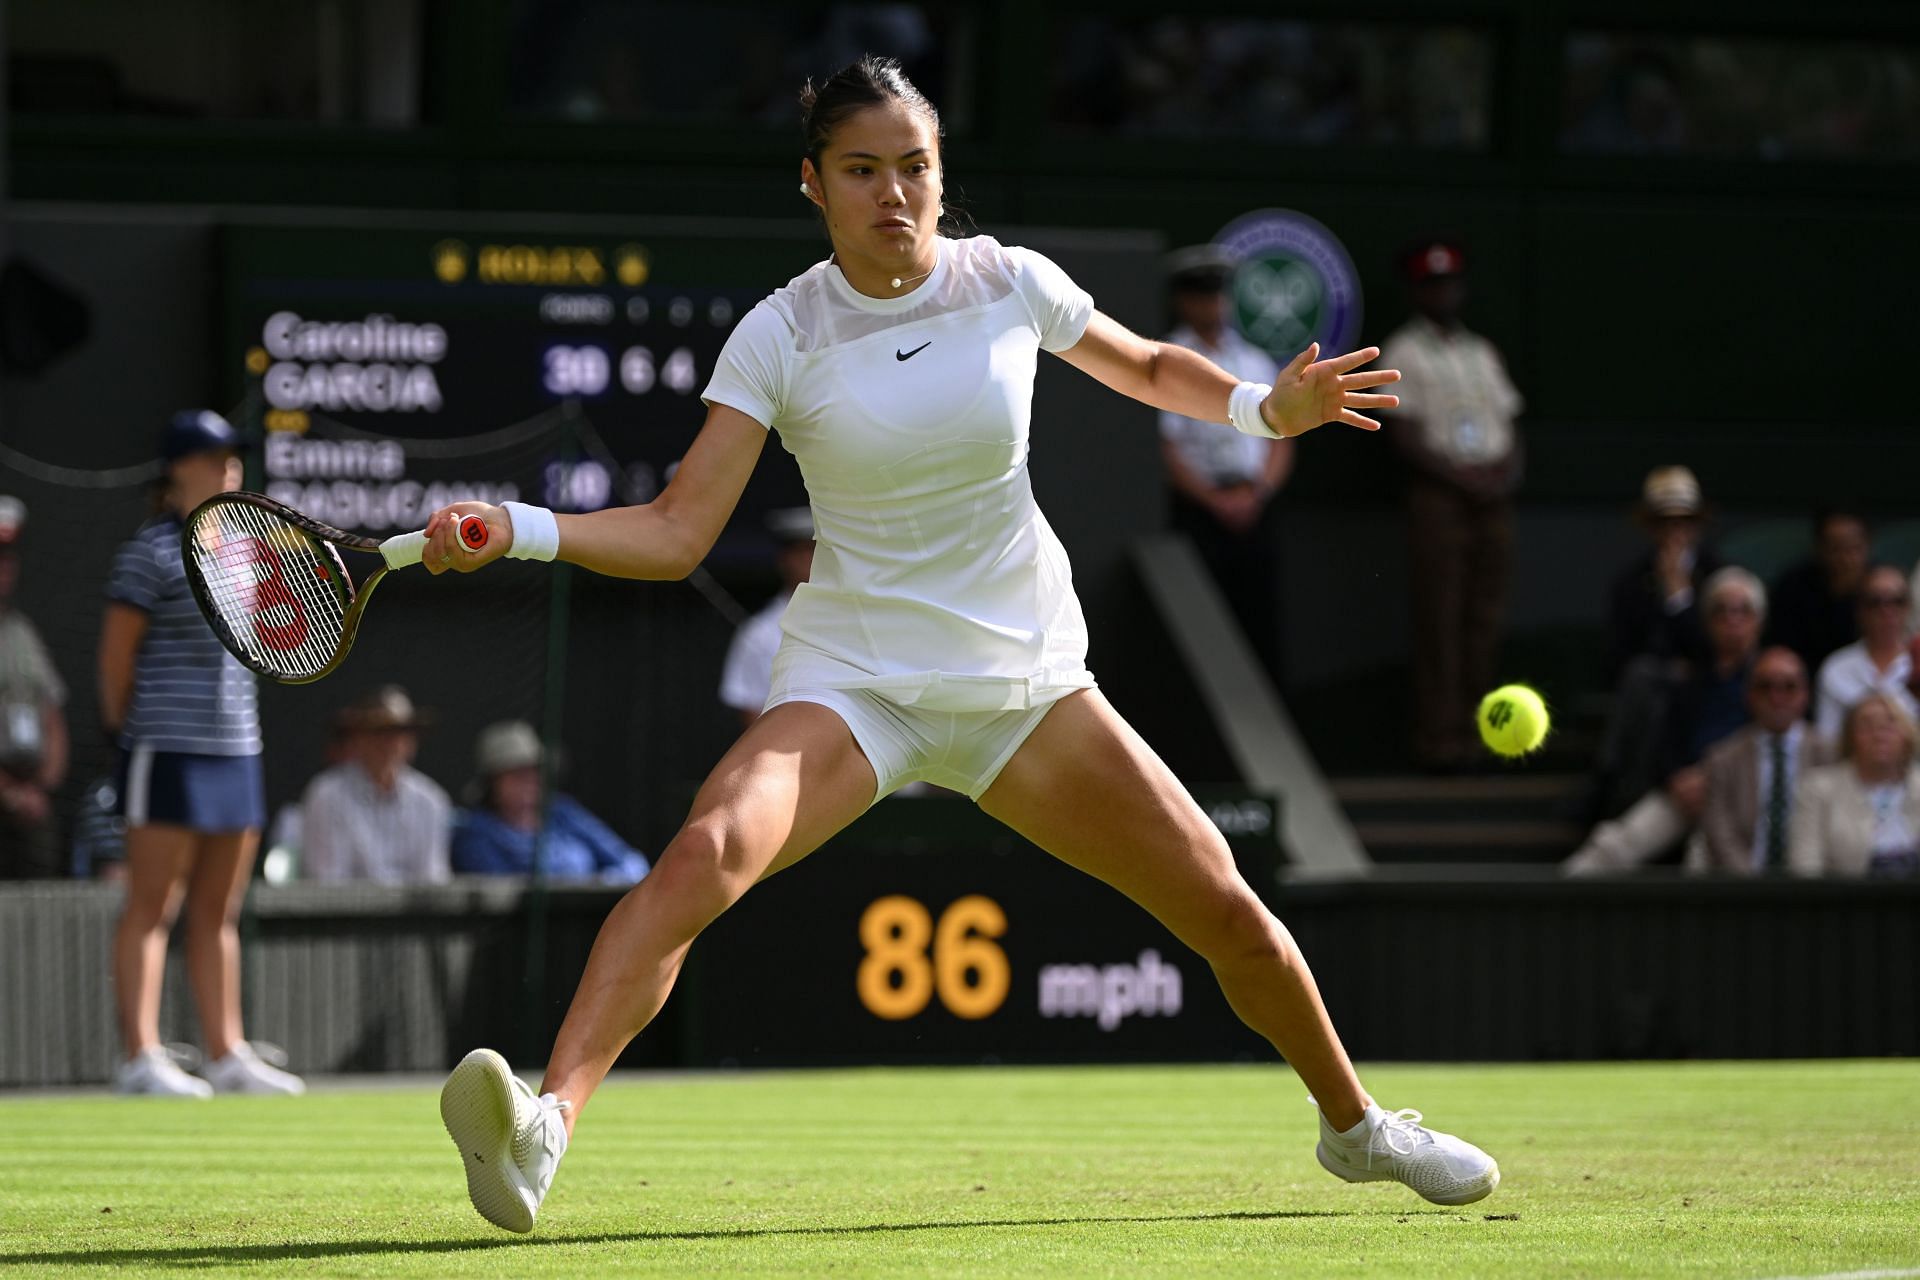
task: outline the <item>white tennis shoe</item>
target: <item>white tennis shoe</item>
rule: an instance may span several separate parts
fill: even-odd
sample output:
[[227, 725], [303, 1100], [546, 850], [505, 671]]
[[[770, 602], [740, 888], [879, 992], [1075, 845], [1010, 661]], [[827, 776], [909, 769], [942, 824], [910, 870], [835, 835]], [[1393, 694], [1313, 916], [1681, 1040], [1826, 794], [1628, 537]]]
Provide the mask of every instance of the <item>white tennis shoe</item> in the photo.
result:
[[1490, 1194], [1500, 1182], [1499, 1166], [1488, 1154], [1459, 1138], [1423, 1127], [1421, 1113], [1411, 1108], [1389, 1113], [1374, 1104], [1368, 1106], [1361, 1122], [1345, 1133], [1335, 1131], [1322, 1113], [1320, 1117], [1321, 1137], [1315, 1153], [1322, 1166], [1347, 1182], [1390, 1180], [1401, 1182], [1432, 1203], [1447, 1205], [1472, 1204]]
[[202, 1068], [201, 1074], [215, 1092], [225, 1094], [301, 1095], [307, 1087], [301, 1078], [264, 1061], [249, 1043], [241, 1040], [225, 1055]]
[[503, 1057], [490, 1049], [474, 1049], [458, 1064], [442, 1089], [440, 1108], [444, 1125], [461, 1153], [465, 1165], [470, 1200], [477, 1211], [493, 1224], [517, 1233], [529, 1233], [569, 1141], [562, 1113], [569, 1105], [550, 1094], [538, 1095], [511, 1071]]
[[113, 1083], [114, 1092], [124, 1095], [199, 1098], [211, 1097], [213, 1090], [209, 1084], [181, 1069], [164, 1046], [154, 1045], [116, 1068]]

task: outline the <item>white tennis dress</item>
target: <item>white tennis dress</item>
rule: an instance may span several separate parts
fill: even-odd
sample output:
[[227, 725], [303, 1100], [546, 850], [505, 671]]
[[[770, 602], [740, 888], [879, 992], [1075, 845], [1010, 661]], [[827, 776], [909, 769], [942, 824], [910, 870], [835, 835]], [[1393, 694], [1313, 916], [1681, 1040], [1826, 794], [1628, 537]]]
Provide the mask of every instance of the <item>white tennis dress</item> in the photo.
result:
[[933, 712], [989, 712], [1037, 708], [1096, 682], [1086, 666], [1087, 631], [1064, 550], [1034, 501], [1027, 467], [1032, 390], [1039, 350], [1061, 351], [1079, 342], [1094, 308], [1091, 298], [1044, 256], [982, 237], [938, 240], [936, 265], [926, 281], [903, 297], [882, 300], [860, 295], [831, 262], [819, 263], [757, 305], [730, 335], [703, 399], [737, 409], [774, 431], [797, 460], [809, 493], [818, 540], [810, 581], [799, 586], [785, 614], [769, 706], [798, 689], [868, 691], [897, 706]]

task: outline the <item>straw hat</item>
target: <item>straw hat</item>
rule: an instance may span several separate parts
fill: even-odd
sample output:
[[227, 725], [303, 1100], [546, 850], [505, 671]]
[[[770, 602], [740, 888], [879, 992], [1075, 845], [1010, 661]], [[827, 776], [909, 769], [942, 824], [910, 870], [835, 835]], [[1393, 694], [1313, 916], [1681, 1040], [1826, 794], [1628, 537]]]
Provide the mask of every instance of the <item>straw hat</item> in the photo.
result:
[[1643, 518], [1699, 517], [1704, 514], [1705, 505], [1701, 487], [1696, 476], [1688, 467], [1676, 465], [1655, 468], [1645, 477], [1638, 512]]

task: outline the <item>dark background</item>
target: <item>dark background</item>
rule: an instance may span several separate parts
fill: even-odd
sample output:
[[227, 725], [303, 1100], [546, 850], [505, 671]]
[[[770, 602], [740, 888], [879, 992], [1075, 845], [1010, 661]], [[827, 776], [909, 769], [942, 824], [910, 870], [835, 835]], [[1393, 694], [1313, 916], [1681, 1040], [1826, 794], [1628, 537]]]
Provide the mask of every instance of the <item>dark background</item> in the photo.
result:
[[[1740, 137], [1594, 142], [1576, 120], [1580, 50], [1599, 40], [1671, 60], [1701, 40], [1842, 67], [1861, 49], [1909, 59], [1920, 44], [1920, 10], [1905, 4], [1523, 3], [1216, 4], [1177, 23], [1295, 22], [1311, 41], [1467, 48], [1476, 115], [1457, 136], [1353, 126], [1212, 132], [1131, 117], [1074, 78], [1080, 52], [1141, 42], [1162, 11], [1148, 4], [960, 3], [935, 6], [414, 2], [342, 5], [340, 30], [297, 3], [266, 17], [229, 0], [71, 7], [40, 0], [9, 7], [8, 238], [14, 253], [87, 302], [92, 337], [39, 373], [11, 372], [0, 385], [3, 438], [42, 460], [87, 467], [137, 464], [160, 415], [185, 403], [230, 403], [237, 391], [219, 237], [230, 226], [505, 228], [552, 241], [587, 227], [623, 236], [667, 219], [755, 219], [754, 244], [790, 243], [794, 271], [823, 249], [797, 200], [793, 85], [917, 22], [909, 66], [946, 111], [948, 176], [980, 229], [1058, 252], [1113, 314], [1149, 332], [1164, 326], [1155, 256], [1263, 206], [1298, 209], [1334, 229], [1358, 265], [1365, 291], [1364, 341], [1377, 341], [1406, 315], [1394, 257], [1418, 236], [1445, 233], [1466, 244], [1473, 280], [1467, 320], [1499, 343], [1526, 398], [1529, 455], [1504, 675], [1538, 682], [1567, 707], [1597, 684], [1602, 582], [1638, 545], [1625, 514], [1650, 466], [1682, 461], [1698, 471], [1724, 534], [1765, 533], [1787, 555], [1796, 519], [1833, 498], [1863, 502], [1895, 529], [1914, 518], [1915, 410], [1896, 390], [1911, 357], [1904, 285], [1920, 268], [1912, 104], [1850, 147], [1762, 146]], [[1336, 769], [1401, 765], [1408, 627], [1398, 468], [1379, 439], [1326, 431], [1306, 443], [1282, 516], [1286, 694], [1315, 749]], [[574, 611], [589, 636], [639, 628], [649, 660], [616, 676], [576, 659], [568, 720], [597, 739], [576, 786], [647, 843], [663, 839], [668, 790], [698, 774], [726, 740], [730, 723], [709, 698], [726, 624], [685, 589], [578, 583]], [[1052, 375], [1036, 413], [1035, 483], [1095, 605], [1095, 668], [1188, 776], [1219, 772], [1217, 745], [1168, 738], [1182, 681], [1139, 680], [1164, 665], [1164, 644], [1143, 630], [1118, 548], [1160, 518], [1148, 415]], [[85, 709], [98, 583], [58, 580], [28, 560], [25, 605], [62, 643], [60, 661]], [[397, 581], [330, 700], [393, 672], [388, 656], [428, 648], [434, 608]], [[443, 712], [422, 762], [449, 784], [465, 776], [466, 726], [487, 714], [447, 665], [399, 672]], [[276, 802], [314, 761], [316, 719], [272, 704]], [[751, 609], [773, 586], [750, 541], [721, 583]], [[1039, 227], [1127, 230], [1103, 269]], [[742, 256], [740, 281], [769, 289], [791, 272], [759, 252]], [[137, 509], [86, 514], [112, 532], [132, 525]]]

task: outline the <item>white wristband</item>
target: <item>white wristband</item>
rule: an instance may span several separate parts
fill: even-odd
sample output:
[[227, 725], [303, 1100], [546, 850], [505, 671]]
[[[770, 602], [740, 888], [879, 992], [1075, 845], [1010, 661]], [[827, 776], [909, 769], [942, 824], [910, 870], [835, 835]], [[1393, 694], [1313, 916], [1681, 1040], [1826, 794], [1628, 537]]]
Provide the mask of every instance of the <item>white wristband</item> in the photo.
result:
[[559, 548], [559, 534], [556, 517], [550, 509], [509, 501], [502, 505], [509, 515], [513, 530], [513, 539], [506, 555], [510, 558], [529, 560], [551, 561], [556, 558]]
[[1273, 392], [1270, 385], [1242, 380], [1229, 396], [1229, 420], [1238, 432], [1252, 436], [1276, 439], [1283, 438], [1281, 433], [1268, 426], [1260, 411], [1260, 404]]

